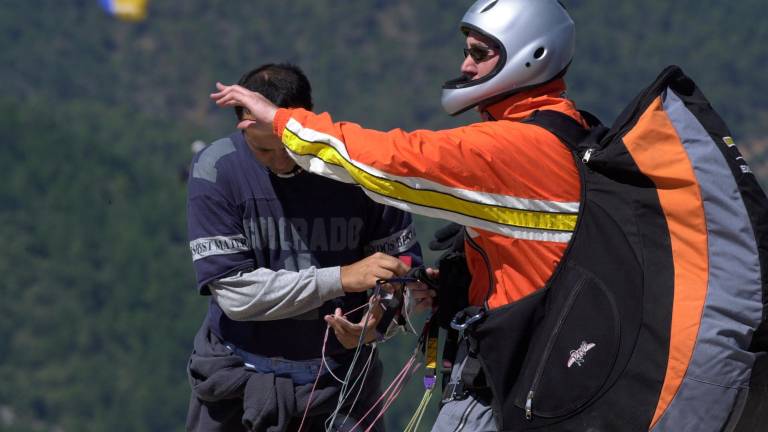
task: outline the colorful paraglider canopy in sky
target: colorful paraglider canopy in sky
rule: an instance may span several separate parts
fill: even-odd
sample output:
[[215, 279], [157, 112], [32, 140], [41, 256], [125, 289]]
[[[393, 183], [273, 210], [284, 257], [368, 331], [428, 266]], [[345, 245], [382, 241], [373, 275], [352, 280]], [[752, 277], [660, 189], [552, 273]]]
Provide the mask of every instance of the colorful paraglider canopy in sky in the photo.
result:
[[129, 21], [140, 21], [146, 18], [147, 12], [147, 6], [148, 0], [99, 0], [100, 6], [110, 14], [122, 20]]

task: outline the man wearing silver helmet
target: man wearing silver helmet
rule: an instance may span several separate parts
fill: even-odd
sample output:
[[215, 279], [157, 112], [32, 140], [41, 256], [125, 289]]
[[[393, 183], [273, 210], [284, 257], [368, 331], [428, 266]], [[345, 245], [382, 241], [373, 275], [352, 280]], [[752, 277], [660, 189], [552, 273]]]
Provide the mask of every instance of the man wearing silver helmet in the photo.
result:
[[[448, 113], [454, 115], [476, 107], [484, 121], [449, 130], [408, 132], [398, 129], [386, 132], [371, 130], [349, 122], [334, 122], [328, 113], [317, 114], [301, 109], [279, 109], [260, 95], [237, 86], [217, 85], [218, 91], [210, 96], [221, 106], [245, 106], [256, 118], [239, 123], [238, 127], [273, 130], [299, 165], [311, 172], [342, 181], [358, 183], [376, 201], [427, 216], [446, 219], [465, 226], [467, 264], [472, 275], [467, 302], [485, 312], [512, 303], [544, 287], [562, 257], [576, 224], [580, 197], [580, 178], [571, 152], [554, 135], [541, 128], [522, 122], [538, 110], [557, 110], [586, 125], [572, 101], [566, 98], [563, 78], [573, 58], [575, 42], [574, 23], [558, 0], [477, 0], [462, 18], [461, 31], [467, 36], [460, 78], [445, 83], [441, 102]], [[498, 415], [493, 412], [490, 391], [477, 383], [484, 381], [475, 374], [472, 383], [461, 382], [462, 370], [471, 368], [464, 362], [454, 369], [453, 382], [435, 426], [436, 431], [459, 430], [496, 431]]]

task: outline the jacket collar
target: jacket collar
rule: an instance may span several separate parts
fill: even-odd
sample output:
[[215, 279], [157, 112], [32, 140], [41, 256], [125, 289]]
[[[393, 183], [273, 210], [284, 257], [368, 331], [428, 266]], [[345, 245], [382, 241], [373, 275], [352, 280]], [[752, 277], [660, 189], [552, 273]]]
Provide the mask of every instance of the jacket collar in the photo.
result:
[[518, 121], [527, 118], [536, 110], [545, 109], [560, 111], [572, 116], [578, 118], [578, 112], [572, 101], [566, 98], [566, 85], [564, 79], [558, 79], [548, 83], [520, 93], [514, 94], [505, 99], [483, 108], [482, 110], [496, 120], [509, 120]]

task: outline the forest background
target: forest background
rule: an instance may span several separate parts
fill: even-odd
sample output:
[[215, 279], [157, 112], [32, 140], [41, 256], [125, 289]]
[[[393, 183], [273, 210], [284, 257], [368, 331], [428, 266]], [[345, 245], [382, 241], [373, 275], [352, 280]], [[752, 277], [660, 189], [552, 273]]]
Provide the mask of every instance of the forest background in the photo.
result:
[[[316, 109], [374, 128], [444, 128], [475, 121], [475, 112], [448, 118], [439, 105], [441, 83], [458, 75], [463, 41], [456, 25], [471, 1], [355, 0], [151, 1], [147, 19], [137, 23], [120, 22], [99, 8], [97, 0], [4, 0], [0, 9], [0, 79], [5, 86], [0, 99], [0, 327], [0, 431], [182, 431], [189, 392], [185, 370], [193, 336], [204, 315], [207, 299], [196, 294], [186, 237], [184, 172], [191, 158], [190, 143], [199, 140], [209, 142], [230, 133], [234, 125], [232, 111], [217, 109], [208, 96], [217, 81], [232, 83], [245, 71], [265, 62], [291, 61], [304, 68], [313, 84]], [[565, 0], [578, 28], [577, 54], [568, 77], [570, 97], [608, 123], [667, 64], [678, 64], [693, 77], [726, 121], [759, 179], [768, 179], [768, 48], [768, 29], [764, 1], [664, 0]], [[401, 431], [421, 397], [417, 378], [387, 415], [389, 431]], [[415, 343], [412, 337], [387, 343], [382, 350], [389, 377], [398, 369]], [[424, 245], [441, 222], [418, 218], [419, 237]]]

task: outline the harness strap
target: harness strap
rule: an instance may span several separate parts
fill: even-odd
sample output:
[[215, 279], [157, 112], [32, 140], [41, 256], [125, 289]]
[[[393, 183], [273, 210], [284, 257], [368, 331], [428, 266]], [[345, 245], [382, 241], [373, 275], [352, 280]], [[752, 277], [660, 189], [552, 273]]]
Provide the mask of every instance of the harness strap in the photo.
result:
[[461, 376], [461, 380], [466, 389], [481, 388], [486, 387], [479, 383], [482, 372], [482, 366], [480, 361], [470, 353], [467, 356], [462, 369]]
[[[450, 380], [451, 368], [456, 363], [456, 356], [458, 349], [458, 332], [452, 329], [448, 329], [446, 335], [442, 354], [443, 364], [441, 370], [442, 377], [441, 378], [441, 387], [444, 391], [448, 385]], [[445, 363], [449, 361], [449, 366]]]
[[531, 116], [520, 122], [536, 125], [549, 131], [557, 137], [573, 151], [577, 153], [584, 149], [580, 145], [590, 134], [592, 129], [601, 125], [598, 119], [593, 115], [585, 111], [580, 111], [580, 113], [590, 127], [586, 128], [573, 118], [568, 115], [558, 111], [548, 110], [535, 111]]
[[[467, 343], [467, 355], [461, 366], [455, 363], [455, 367], [462, 367], [459, 379], [450, 381], [445, 387], [442, 403], [464, 399], [470, 394], [476, 397], [490, 397], [490, 389], [486, 383], [481, 363], [477, 356], [477, 342], [472, 332], [473, 327], [485, 318], [484, 309], [477, 307], [469, 307], [457, 313], [451, 323], [451, 327], [458, 333], [459, 343], [463, 342]], [[539, 110], [521, 122], [538, 126], [552, 133], [572, 151], [577, 154], [581, 154], [586, 148], [584, 143], [598, 141], [588, 140], [589, 136], [594, 133], [604, 133], [605, 129], [596, 117], [586, 112], [580, 112], [589, 127], [584, 127], [580, 122], [561, 112], [549, 110]]]

